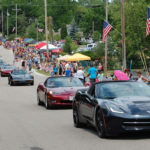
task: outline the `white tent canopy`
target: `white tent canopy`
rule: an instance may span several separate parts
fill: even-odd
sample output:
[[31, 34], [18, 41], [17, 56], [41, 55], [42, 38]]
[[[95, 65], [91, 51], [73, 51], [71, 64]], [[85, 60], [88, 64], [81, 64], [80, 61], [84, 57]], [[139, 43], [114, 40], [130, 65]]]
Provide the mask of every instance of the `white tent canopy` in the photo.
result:
[[[48, 44], [48, 49], [51, 50], [55, 50], [59, 49], [59, 48], [51, 44]], [[46, 44], [45, 46], [41, 47], [40, 50], [46, 50], [47, 48]]]
[[56, 59], [59, 61], [66, 61], [67, 58], [71, 56], [69, 55], [65, 55], [64, 56], [60, 56], [60, 57]]

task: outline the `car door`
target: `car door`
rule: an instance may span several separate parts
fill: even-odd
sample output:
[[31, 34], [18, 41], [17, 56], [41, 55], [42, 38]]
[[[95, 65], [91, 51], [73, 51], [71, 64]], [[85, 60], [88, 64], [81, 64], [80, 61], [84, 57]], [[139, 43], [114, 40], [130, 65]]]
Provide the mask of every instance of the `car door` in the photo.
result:
[[93, 116], [95, 105], [94, 101], [95, 97], [95, 86], [94, 84], [92, 88], [90, 88], [90, 89], [87, 93], [82, 96], [81, 108], [82, 110], [82, 116], [83, 116], [90, 121], [93, 121]]

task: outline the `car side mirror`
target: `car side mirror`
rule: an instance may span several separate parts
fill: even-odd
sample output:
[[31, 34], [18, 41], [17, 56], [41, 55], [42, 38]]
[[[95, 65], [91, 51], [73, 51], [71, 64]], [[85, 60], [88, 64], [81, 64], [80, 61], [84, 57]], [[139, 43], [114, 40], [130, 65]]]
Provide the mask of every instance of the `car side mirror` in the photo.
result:
[[95, 97], [91, 97], [91, 99], [92, 103], [97, 104], [98, 104], [98, 103]]

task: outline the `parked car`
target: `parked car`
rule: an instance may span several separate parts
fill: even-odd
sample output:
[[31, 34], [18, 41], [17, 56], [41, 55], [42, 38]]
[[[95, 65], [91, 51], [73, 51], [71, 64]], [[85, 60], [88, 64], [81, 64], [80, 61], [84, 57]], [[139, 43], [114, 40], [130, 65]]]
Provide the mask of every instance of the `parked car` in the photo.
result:
[[75, 94], [78, 89], [80, 89], [84, 88], [84, 86], [82, 82], [77, 78], [71, 77], [66, 77], [62, 76], [60, 77], [49, 77], [44, 83], [40, 83], [37, 88], [37, 99], [38, 105], [41, 105], [43, 102], [45, 105], [46, 109], [53, 108], [51, 107], [58, 106], [72, 106], [72, 101]]
[[119, 135], [121, 133], [127, 132], [150, 131], [150, 87], [144, 83], [135, 82], [129, 81], [104, 81], [106, 82], [97, 83], [93, 84], [88, 90], [78, 90], [74, 98], [73, 103], [73, 118], [75, 127], [81, 127], [87, 124], [93, 125], [97, 130], [99, 137], [103, 138], [109, 136]]
[[92, 44], [87, 44], [87, 49], [90, 50], [91, 50], [97, 46], [95, 43], [90, 43]]
[[80, 46], [77, 50], [77, 52], [81, 52], [88, 51], [87, 46], [82, 46], [81, 48]]
[[33, 75], [32, 75], [25, 70], [19, 69], [14, 69], [11, 73], [8, 79], [8, 84], [12, 86], [13, 85], [23, 84], [27, 84], [34, 85], [34, 79]]

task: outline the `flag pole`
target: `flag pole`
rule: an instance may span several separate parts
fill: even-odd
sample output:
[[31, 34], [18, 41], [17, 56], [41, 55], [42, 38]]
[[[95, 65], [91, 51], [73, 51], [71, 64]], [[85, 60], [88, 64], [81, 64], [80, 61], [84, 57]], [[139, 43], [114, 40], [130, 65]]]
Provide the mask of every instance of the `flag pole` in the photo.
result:
[[[107, 72], [107, 61], [108, 57], [107, 59], [108, 51], [108, 41], [106, 36], [105, 45], [105, 61], [104, 72]], [[106, 22], [108, 22], [108, 0], [106, 0]]]

